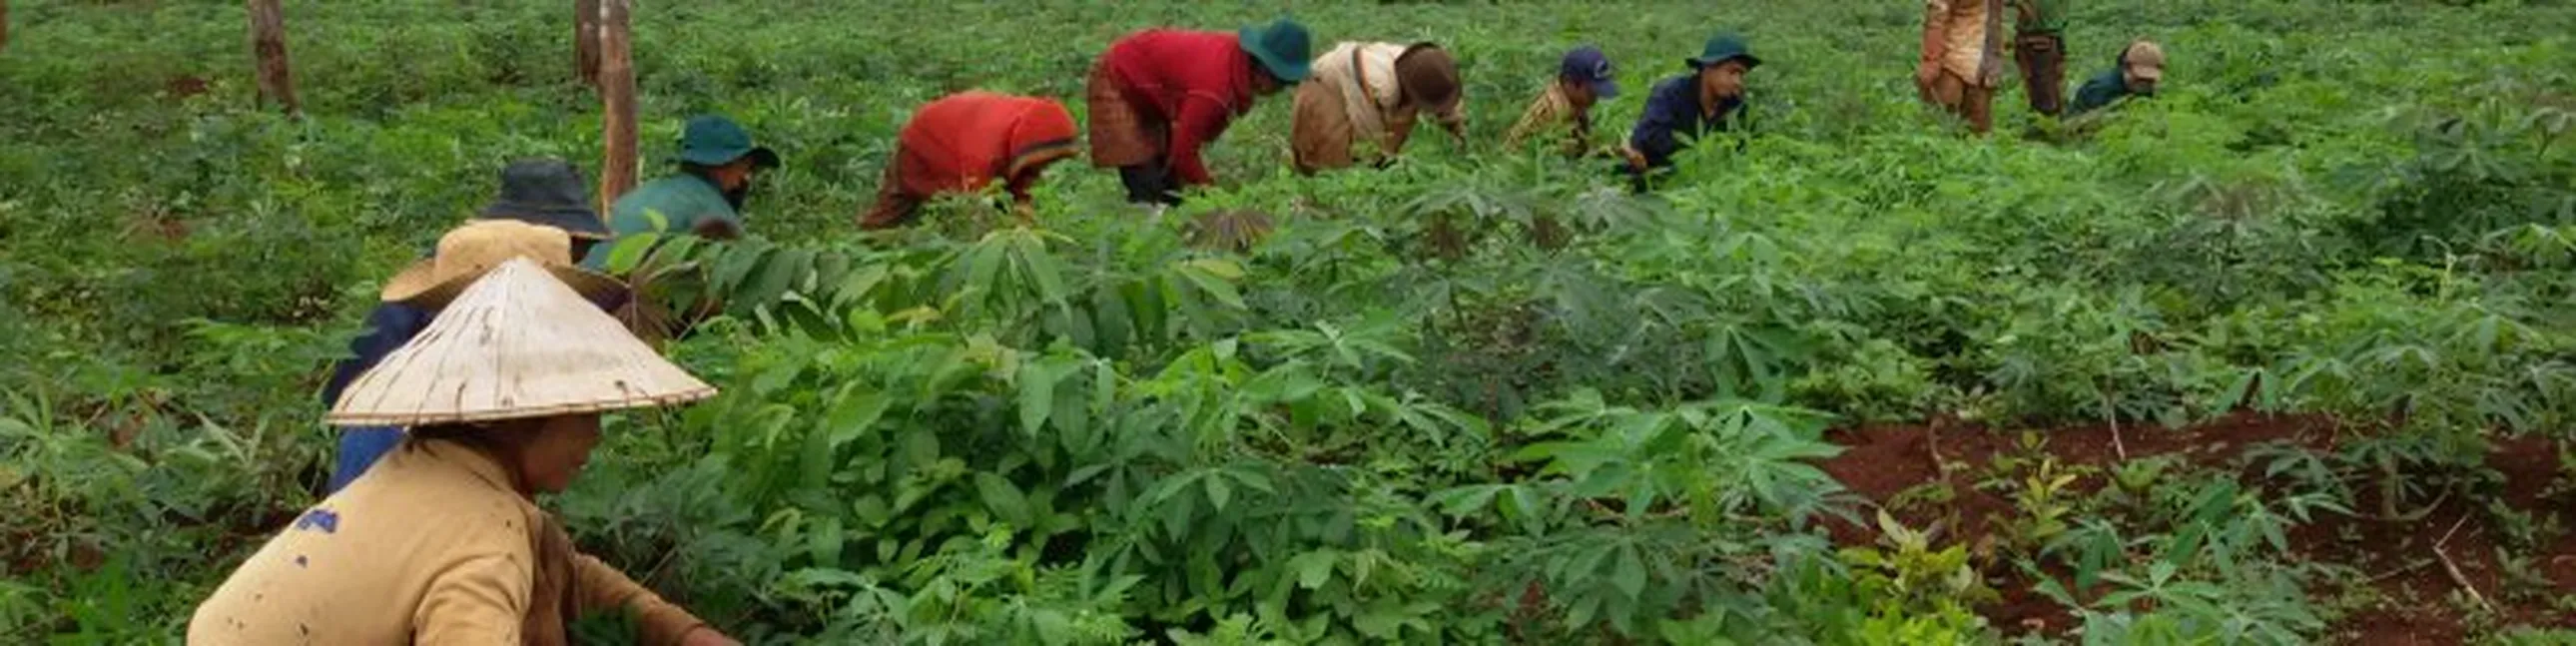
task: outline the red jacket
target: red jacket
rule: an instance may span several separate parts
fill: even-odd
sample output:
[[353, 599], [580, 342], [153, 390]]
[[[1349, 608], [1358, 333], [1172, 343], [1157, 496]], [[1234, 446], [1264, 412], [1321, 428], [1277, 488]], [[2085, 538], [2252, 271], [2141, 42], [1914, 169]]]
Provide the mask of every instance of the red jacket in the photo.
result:
[[1112, 79], [1148, 124], [1159, 122], [1168, 125], [1170, 165], [1184, 182], [1209, 185], [1213, 180], [1200, 157], [1200, 148], [1220, 135], [1233, 119], [1248, 112], [1253, 104], [1252, 74], [1256, 73], [1252, 58], [1240, 48], [1234, 33], [1156, 29], [1135, 33], [1113, 44], [1103, 57]]
[[945, 192], [976, 192], [997, 178], [1010, 180], [1009, 190], [1016, 197], [1025, 198], [1029, 181], [1034, 180], [1033, 165], [1052, 162], [1074, 154], [1076, 131], [1072, 117], [1062, 105], [1053, 100], [970, 91], [935, 100], [921, 107], [900, 133], [901, 149], [922, 163], [898, 168], [898, 179], [905, 194], [924, 197]]

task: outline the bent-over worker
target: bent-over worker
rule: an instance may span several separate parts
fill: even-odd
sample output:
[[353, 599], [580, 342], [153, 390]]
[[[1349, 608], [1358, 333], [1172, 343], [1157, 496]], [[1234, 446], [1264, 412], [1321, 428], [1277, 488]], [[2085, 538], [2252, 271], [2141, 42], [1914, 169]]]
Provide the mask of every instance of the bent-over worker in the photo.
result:
[[923, 106], [902, 130], [873, 207], [860, 217], [860, 226], [871, 231], [910, 224], [923, 202], [941, 193], [976, 193], [999, 179], [1013, 200], [1015, 213], [1024, 223], [1032, 221], [1034, 210], [1030, 190], [1047, 166], [1077, 154], [1076, 127], [1069, 112], [1055, 100], [970, 91], [935, 100]]
[[[743, 226], [740, 211], [745, 205], [758, 172], [777, 167], [781, 158], [770, 148], [755, 145], [749, 133], [731, 119], [716, 115], [699, 115], [686, 122], [679, 144], [681, 149], [673, 158], [679, 173], [639, 185], [616, 199], [611, 208], [609, 227], [618, 238], [644, 233], [665, 232], [722, 240], [739, 237]], [[613, 244], [596, 246], [583, 262], [594, 269], [603, 268]]]
[[1561, 59], [1556, 75], [1508, 132], [1505, 147], [1517, 150], [1530, 140], [1556, 140], [1560, 151], [1567, 156], [1581, 156], [1591, 152], [1591, 108], [1599, 101], [1614, 98], [1620, 93], [1610, 59], [1596, 46], [1584, 45], [1569, 51]]
[[[1311, 77], [1299, 85], [1293, 101], [1291, 142], [1293, 160], [1299, 172], [1306, 173], [1350, 167], [1369, 155], [1384, 164], [1399, 155], [1419, 117], [1427, 113], [1463, 148], [1465, 141], [1462, 85], [1455, 59], [1434, 43], [1366, 43], [1344, 42], [1313, 60]], [[1354, 149], [1374, 142], [1374, 153]]]
[[2158, 89], [2165, 64], [2165, 55], [2160, 46], [2148, 40], [2137, 40], [2124, 47], [2115, 62], [2115, 67], [2090, 78], [2079, 90], [2070, 109], [2070, 115], [2079, 115], [2105, 107], [2124, 97], [2153, 97]]
[[1283, 18], [1269, 25], [1244, 28], [1235, 33], [1153, 29], [1126, 36], [1112, 45], [1092, 68], [1086, 87], [1091, 155], [1094, 166], [1118, 168], [1130, 202], [1177, 204], [1182, 187], [1214, 183], [1202, 157], [1204, 147], [1219, 137], [1234, 118], [1249, 113], [1255, 100], [1309, 77], [1310, 37], [1303, 25]]
[[1706, 41], [1702, 55], [1684, 61], [1694, 72], [1666, 79], [1654, 86], [1623, 152], [1634, 190], [1641, 192], [1647, 189], [1647, 175], [1653, 170], [1670, 168], [1673, 155], [1691, 145], [1688, 140], [1739, 129], [1745, 116], [1745, 74], [1762, 63], [1739, 35], [1722, 34]]

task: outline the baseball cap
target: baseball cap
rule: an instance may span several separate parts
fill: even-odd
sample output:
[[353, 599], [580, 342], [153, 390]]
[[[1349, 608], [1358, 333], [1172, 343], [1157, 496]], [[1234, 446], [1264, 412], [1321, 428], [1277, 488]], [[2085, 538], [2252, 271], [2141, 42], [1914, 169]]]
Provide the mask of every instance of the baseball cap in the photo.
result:
[[2128, 75], [2145, 81], [2159, 81], [2165, 64], [2165, 55], [2160, 46], [2150, 41], [2141, 40], [2131, 43], [2122, 55], [2122, 62]]
[[1560, 62], [1559, 78], [1587, 81], [1596, 96], [1603, 99], [1613, 98], [1619, 94], [1619, 88], [1614, 79], [1614, 70], [1608, 57], [1597, 47], [1590, 45], [1582, 45], [1568, 52]]

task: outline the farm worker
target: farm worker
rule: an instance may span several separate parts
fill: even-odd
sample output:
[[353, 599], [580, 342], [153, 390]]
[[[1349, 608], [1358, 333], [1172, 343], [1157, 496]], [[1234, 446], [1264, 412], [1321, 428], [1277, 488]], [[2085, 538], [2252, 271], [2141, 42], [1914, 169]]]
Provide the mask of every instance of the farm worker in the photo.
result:
[[[576, 169], [559, 159], [532, 159], [511, 163], [501, 173], [500, 196], [471, 222], [444, 235], [436, 249], [455, 267], [488, 266], [512, 252], [527, 252], [543, 260], [566, 264], [609, 235], [589, 203], [589, 187]], [[321, 394], [327, 409], [350, 382], [427, 326], [442, 302], [427, 297], [417, 279], [440, 264], [435, 255], [389, 283], [365, 323], [366, 331], [350, 342], [351, 357], [338, 361]], [[341, 436], [326, 494], [344, 488], [401, 439], [400, 427], [376, 426], [351, 428]], [[562, 249], [552, 247], [555, 238], [563, 238]]]
[[[719, 115], [701, 115], [687, 120], [675, 158], [679, 173], [637, 186], [617, 199], [611, 207], [610, 228], [618, 238], [643, 233], [666, 231], [722, 240], [738, 237], [742, 229], [740, 212], [750, 192], [756, 173], [779, 166], [780, 158], [772, 149], [755, 145], [748, 132], [732, 120]], [[583, 263], [594, 268], [603, 268], [614, 244], [594, 247]]]
[[1311, 62], [1311, 77], [1300, 84], [1293, 100], [1291, 143], [1293, 161], [1301, 173], [1344, 168], [1358, 162], [1354, 148], [1363, 143], [1376, 143], [1378, 163], [1390, 162], [1400, 153], [1419, 117], [1427, 112], [1462, 148], [1465, 144], [1462, 86], [1455, 58], [1435, 44], [1363, 43], [1343, 42]]
[[2152, 97], [2157, 90], [2165, 63], [2165, 55], [2158, 44], [2145, 40], [2137, 40], [2125, 47], [2116, 60], [2115, 67], [2091, 78], [2078, 91], [2070, 110], [2072, 115], [2080, 115], [2109, 105], [2120, 98], [2132, 96]]
[[1684, 139], [1737, 130], [1744, 116], [1745, 74], [1762, 63], [1741, 37], [1731, 33], [1715, 36], [1705, 43], [1702, 55], [1685, 60], [1694, 73], [1669, 78], [1654, 85], [1623, 152], [1636, 191], [1645, 191], [1647, 175], [1653, 170], [1670, 168], [1672, 156], [1690, 144]]
[[621, 613], [633, 621], [645, 644], [732, 644], [736, 642], [597, 559], [578, 552], [558, 520], [536, 504], [534, 496], [563, 491], [578, 476], [598, 441], [604, 411], [682, 403], [712, 396], [716, 390], [659, 356], [583, 295], [593, 279], [569, 267], [514, 257], [483, 273], [442, 274], [432, 290], [456, 295], [446, 314], [351, 385], [326, 419], [337, 426], [409, 426], [409, 436], [363, 477], [310, 507], [234, 571], [193, 613], [187, 638], [189, 644], [568, 644], [567, 623], [587, 614]]
[[1569, 156], [1580, 156], [1590, 151], [1591, 109], [1598, 101], [1614, 98], [1619, 94], [1610, 59], [1596, 46], [1584, 45], [1567, 52], [1562, 58], [1556, 76], [1526, 110], [1518, 122], [1508, 132], [1505, 143], [1508, 148], [1518, 149], [1524, 142], [1536, 139], [1557, 139], [1561, 141], [1560, 151]]
[[977, 192], [999, 179], [1014, 201], [1014, 209], [1024, 223], [1033, 219], [1033, 206], [1029, 191], [1047, 166], [1077, 154], [1076, 127], [1068, 110], [1055, 100], [972, 91], [938, 99], [921, 107], [901, 131], [874, 206], [859, 219], [861, 228], [873, 230], [902, 226], [913, 219], [921, 203], [940, 193]]
[[1094, 166], [1118, 168], [1131, 203], [1177, 204], [1181, 187], [1214, 183], [1202, 157], [1202, 148], [1222, 134], [1233, 119], [1249, 112], [1255, 100], [1309, 77], [1310, 37], [1304, 26], [1284, 18], [1268, 25], [1243, 28], [1235, 33], [1154, 29], [1131, 34], [1112, 44], [1091, 70], [1087, 85], [1091, 155]]
[[2000, 75], [2001, 30], [1998, 25], [2003, 13], [2002, 0], [1925, 0], [1926, 16], [1921, 42], [1921, 55], [1915, 77], [1922, 99], [1966, 119], [1974, 133], [1984, 134], [1992, 128], [1992, 97]]
[[2064, 68], [2063, 13], [2065, 0], [2012, 0], [2015, 16], [2015, 39], [2013, 50], [2022, 77], [2029, 106], [2035, 113], [2053, 117], [2061, 114], [2064, 107]]

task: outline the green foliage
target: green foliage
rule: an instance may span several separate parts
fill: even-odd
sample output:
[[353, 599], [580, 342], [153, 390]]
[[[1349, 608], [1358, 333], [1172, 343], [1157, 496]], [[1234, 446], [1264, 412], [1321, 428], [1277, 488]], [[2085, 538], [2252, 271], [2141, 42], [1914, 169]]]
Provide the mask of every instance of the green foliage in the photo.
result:
[[[1919, 14], [1874, 2], [1705, 10], [1618, 1], [1580, 12], [1462, 2], [1300, 6], [1321, 38], [1437, 39], [1465, 60], [1471, 146], [1421, 140], [1390, 168], [1299, 178], [1283, 168], [1286, 101], [1265, 98], [1209, 152], [1222, 183], [1170, 212], [1125, 206], [1112, 176], [1067, 163], [1038, 188], [1036, 223], [1022, 227], [975, 197], [937, 201], [913, 231], [851, 233], [900, 125], [922, 100], [972, 87], [1076, 99], [1093, 55], [1119, 32], [1154, 24], [1216, 28], [1271, 18], [1270, 10], [1214, 3], [958, 3], [893, 0], [858, 21], [811, 21], [800, 3], [656, 4], [635, 16], [644, 158], [657, 161], [687, 113], [728, 112], [789, 157], [752, 196], [744, 241], [634, 236], [610, 253], [645, 296], [639, 324], [677, 333], [664, 349], [726, 393], [694, 408], [619, 416], [582, 483], [553, 501], [583, 546], [749, 641], [857, 643], [1979, 643], [2000, 638], [1974, 612], [1996, 567], [2037, 569], [2092, 643], [2306, 642], [2325, 634], [2285, 545], [2291, 527], [2372, 500], [2398, 519], [2494, 486], [2478, 462], [2498, 436], [2570, 429], [2576, 208], [2566, 9], [2533, 2], [2470, 6], [2195, 1], [2078, 7], [2068, 35], [2077, 74], [2108, 63], [2113, 42], [2151, 34], [2177, 54], [2167, 89], [2076, 129], [2042, 125], [2001, 95], [2002, 136], [1964, 140], [1923, 109], [1885, 63], [1913, 59]], [[22, 2], [0, 83], [0, 179], [0, 579], [0, 642], [165, 642], [230, 566], [312, 497], [330, 450], [311, 395], [384, 277], [489, 198], [493, 169], [518, 156], [590, 158], [599, 147], [595, 100], [564, 61], [558, 5], [377, 1], [300, 4], [291, 24], [307, 115], [291, 120], [253, 106], [237, 9], [206, 3]], [[1820, 469], [1827, 426], [1949, 417], [2004, 426], [2184, 424], [2242, 411], [2333, 415], [2350, 429], [2335, 450], [2261, 452], [2245, 480], [2149, 458], [2087, 471], [2032, 456], [1986, 487], [2016, 505], [1998, 556], [1881, 522], [1882, 546], [1832, 550], [1820, 522], [1856, 519], [1850, 497]], [[1593, 115], [1606, 140], [1637, 117], [1640, 95], [1713, 26], [1745, 25], [1772, 61], [1751, 77], [1755, 132], [1687, 152], [1662, 193], [1635, 197], [1601, 167], [1491, 148], [1571, 42], [1601, 42], [1634, 90]]]

